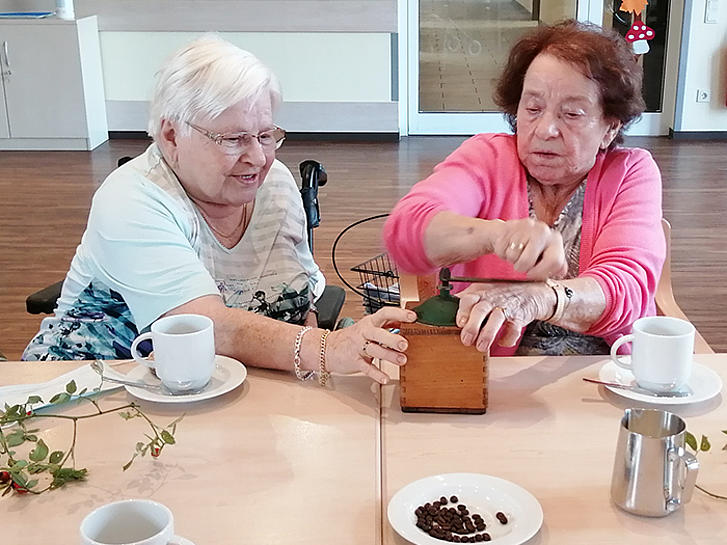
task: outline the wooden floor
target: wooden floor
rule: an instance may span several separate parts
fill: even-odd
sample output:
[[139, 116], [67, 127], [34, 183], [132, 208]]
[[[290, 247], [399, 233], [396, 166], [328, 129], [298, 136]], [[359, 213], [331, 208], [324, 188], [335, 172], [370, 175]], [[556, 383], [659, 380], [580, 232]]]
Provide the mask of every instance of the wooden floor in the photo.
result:
[[[63, 278], [85, 226], [92, 194], [121, 156], [138, 154], [146, 148], [146, 140], [114, 140], [91, 152], [0, 152], [0, 260], [0, 350], [11, 359], [18, 359], [28, 340], [37, 330], [41, 317], [26, 313], [24, 300], [29, 293]], [[675, 142], [666, 138], [630, 138], [626, 144], [650, 149], [661, 167], [664, 180], [664, 214], [673, 224], [673, 266], [674, 288], [678, 302], [715, 350], [727, 351], [727, 333], [724, 329], [727, 304], [727, 247], [727, 145], [723, 142]], [[319, 191], [323, 222], [315, 232], [315, 255], [330, 283], [341, 284], [332, 267], [330, 253], [332, 242], [340, 231], [355, 220], [388, 211], [399, 198], [464, 139], [459, 137], [409, 137], [398, 143], [287, 142], [278, 155], [298, 177], [297, 164], [306, 159], [317, 159], [326, 166], [330, 182]], [[378, 237], [381, 220], [352, 229], [340, 242], [337, 263], [349, 283], [357, 283], [358, 275], [349, 271], [350, 267], [376, 255], [381, 249]], [[362, 316], [361, 299], [350, 292], [344, 312], [350, 316]]]

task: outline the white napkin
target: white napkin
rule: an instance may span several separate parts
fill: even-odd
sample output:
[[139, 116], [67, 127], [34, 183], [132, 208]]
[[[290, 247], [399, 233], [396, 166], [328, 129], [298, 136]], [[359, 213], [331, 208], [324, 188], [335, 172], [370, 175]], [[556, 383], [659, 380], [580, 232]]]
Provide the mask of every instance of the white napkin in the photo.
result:
[[[6, 403], [10, 406], [25, 403], [30, 395], [37, 395], [42, 398], [42, 402], [29, 406], [33, 409], [38, 409], [49, 405], [50, 400], [54, 395], [66, 391], [66, 385], [73, 379], [77, 385], [76, 393], [86, 388], [87, 392], [83, 395], [92, 395], [101, 382], [100, 376], [88, 364], [43, 383], [0, 386], [0, 407], [4, 407]], [[107, 391], [120, 388], [123, 386], [105, 381], [99, 391]], [[71, 399], [77, 399], [79, 395], [73, 395]], [[53, 365], [53, 363], [45, 363], [42, 365]], [[27, 365], [34, 365], [32, 362]]]

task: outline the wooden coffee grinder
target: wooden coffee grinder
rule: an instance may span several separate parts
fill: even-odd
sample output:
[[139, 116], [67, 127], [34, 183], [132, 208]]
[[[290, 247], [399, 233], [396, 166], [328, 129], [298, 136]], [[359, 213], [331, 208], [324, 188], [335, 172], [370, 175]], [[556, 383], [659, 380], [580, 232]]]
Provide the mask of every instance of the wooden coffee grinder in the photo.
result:
[[423, 300], [434, 292], [432, 278], [402, 276], [400, 280], [401, 306], [416, 311], [418, 318], [416, 323], [401, 323], [401, 334], [408, 339], [407, 362], [400, 370], [400, 403], [403, 412], [422, 412], [480, 414], [486, 413], [488, 401], [488, 357], [477, 351], [475, 347], [464, 346], [460, 339], [461, 329], [454, 324], [460, 298], [451, 295], [451, 281], [472, 281], [477, 279], [461, 279], [452, 277], [448, 268], [440, 271], [438, 294]]

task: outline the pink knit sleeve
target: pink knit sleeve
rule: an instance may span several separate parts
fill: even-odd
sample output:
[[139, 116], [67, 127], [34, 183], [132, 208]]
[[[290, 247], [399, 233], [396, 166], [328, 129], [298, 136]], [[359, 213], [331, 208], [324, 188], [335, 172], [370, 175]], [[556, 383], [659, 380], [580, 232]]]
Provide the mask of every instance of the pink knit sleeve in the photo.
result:
[[433, 173], [426, 179], [417, 183], [405, 197], [400, 200], [391, 213], [384, 227], [383, 238], [387, 250], [401, 271], [417, 274], [428, 274], [436, 269], [426, 256], [423, 245], [424, 231], [434, 215], [441, 211], [449, 211], [469, 217], [480, 217], [489, 197], [487, 190], [491, 177], [488, 173], [493, 169], [488, 166], [488, 158], [494, 162], [497, 155], [496, 147], [493, 143], [493, 135], [478, 135], [466, 141], [441, 163], [436, 166]]
[[[603, 337], [611, 344], [621, 334], [629, 332], [632, 323], [640, 317], [655, 314], [654, 296], [665, 257], [665, 241], [661, 224], [661, 178], [659, 169], [649, 153], [643, 150], [635, 149], [621, 152], [628, 155], [627, 160], [604, 166], [600, 184], [607, 184], [603, 194], [609, 195], [596, 202], [596, 217], [584, 219], [581, 253], [581, 275], [594, 278], [602, 289], [606, 299], [606, 310], [586, 333]], [[591, 254], [587, 264], [583, 264], [584, 254]]]

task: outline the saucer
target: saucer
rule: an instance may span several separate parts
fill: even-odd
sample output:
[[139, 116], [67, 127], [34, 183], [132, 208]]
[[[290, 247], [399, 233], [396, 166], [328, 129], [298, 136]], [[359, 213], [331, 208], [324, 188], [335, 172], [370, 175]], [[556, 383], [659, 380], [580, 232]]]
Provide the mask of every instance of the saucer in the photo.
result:
[[[622, 397], [652, 404], [667, 405], [676, 405], [696, 403], [708, 400], [720, 393], [722, 386], [722, 379], [715, 371], [701, 364], [694, 362], [691, 375], [688, 384], [692, 391], [691, 395], [683, 396], [673, 396], [665, 395], [657, 397], [623, 389], [606, 386], [604, 387], [610, 391]], [[635, 385], [634, 375], [629, 371], [618, 366], [610, 359], [601, 368], [599, 372], [599, 379], [608, 382], [615, 382], [627, 385]]]
[[[215, 369], [209, 383], [200, 391], [188, 394], [172, 395], [159, 390], [159, 392], [131, 386], [123, 386], [129, 393], [137, 398], [149, 401], [163, 403], [190, 403], [210, 399], [224, 394], [236, 388], [245, 380], [247, 373], [245, 366], [237, 360], [226, 356], [215, 355]], [[162, 382], [146, 367], [141, 365], [136, 367], [126, 375], [125, 379], [158, 385]]]
[[[389, 521], [394, 530], [403, 538], [416, 545], [442, 545], [444, 541], [432, 537], [416, 526], [417, 518], [415, 514], [416, 507], [444, 496], [448, 498], [453, 495], [457, 496], [459, 501], [475, 512], [482, 514], [493, 543], [500, 545], [519, 545], [526, 542], [539, 531], [543, 521], [543, 513], [541, 505], [532, 494], [515, 483], [489, 475], [469, 473], [452, 473], [431, 476], [410, 483], [396, 492], [389, 502], [387, 512]], [[508, 522], [505, 526], [495, 519], [496, 512], [502, 512], [509, 518]]]
[[195, 545], [193, 542], [183, 537], [176, 535], [173, 537], [173, 541], [169, 542], [169, 545]]

